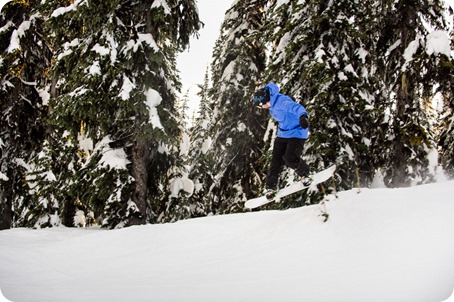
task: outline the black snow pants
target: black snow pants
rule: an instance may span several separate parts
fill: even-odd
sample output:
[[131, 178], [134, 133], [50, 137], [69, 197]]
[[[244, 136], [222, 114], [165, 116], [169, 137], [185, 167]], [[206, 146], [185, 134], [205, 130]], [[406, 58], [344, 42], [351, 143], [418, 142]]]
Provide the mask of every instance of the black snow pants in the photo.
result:
[[305, 143], [305, 139], [295, 138], [281, 138], [277, 137], [274, 143], [272, 159], [269, 171], [268, 172], [266, 180], [266, 189], [277, 189], [279, 175], [284, 164], [288, 167], [294, 169], [296, 173], [300, 176], [305, 176], [309, 175], [309, 167], [301, 157]]

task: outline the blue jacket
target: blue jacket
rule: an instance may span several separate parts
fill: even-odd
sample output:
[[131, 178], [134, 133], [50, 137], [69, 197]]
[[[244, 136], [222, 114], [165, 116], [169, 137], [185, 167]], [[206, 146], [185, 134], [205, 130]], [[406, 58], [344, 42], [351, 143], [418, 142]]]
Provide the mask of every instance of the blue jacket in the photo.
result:
[[308, 129], [303, 129], [299, 124], [299, 120], [300, 116], [308, 114], [305, 108], [301, 105], [295, 102], [289, 97], [279, 93], [279, 88], [276, 84], [271, 82], [264, 87], [270, 91], [270, 98], [271, 106], [269, 110], [274, 120], [278, 122], [278, 132], [277, 136], [281, 138], [297, 138], [308, 139]]

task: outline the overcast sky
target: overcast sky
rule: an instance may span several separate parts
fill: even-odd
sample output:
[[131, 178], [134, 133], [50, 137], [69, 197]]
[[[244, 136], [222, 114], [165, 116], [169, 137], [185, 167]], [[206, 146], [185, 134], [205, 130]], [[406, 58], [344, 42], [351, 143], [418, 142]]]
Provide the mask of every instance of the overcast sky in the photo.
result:
[[[202, 84], [207, 66], [211, 63], [212, 51], [216, 40], [219, 36], [222, 23], [224, 19], [225, 12], [229, 9], [234, 0], [197, 0], [199, 12], [199, 18], [205, 25], [199, 32], [199, 39], [192, 38], [190, 42], [190, 49], [180, 54], [177, 60], [178, 68], [183, 86], [182, 91], [183, 94], [191, 87], [190, 95], [194, 95], [197, 91], [196, 84]], [[198, 110], [198, 100], [193, 100], [190, 105], [191, 110]]]

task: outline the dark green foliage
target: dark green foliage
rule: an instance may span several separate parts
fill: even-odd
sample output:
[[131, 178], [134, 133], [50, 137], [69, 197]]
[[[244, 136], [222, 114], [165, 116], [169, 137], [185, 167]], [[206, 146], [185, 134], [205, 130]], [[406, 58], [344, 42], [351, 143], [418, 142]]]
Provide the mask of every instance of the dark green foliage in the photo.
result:
[[[49, 95], [50, 114], [40, 133], [42, 140], [35, 140], [31, 150], [36, 153], [26, 159], [24, 175], [19, 177], [23, 181], [21, 191], [10, 195], [24, 195], [15, 207], [20, 211], [18, 223], [22, 225], [47, 226], [61, 222], [71, 227], [76, 210], [92, 212], [103, 226], [112, 227], [156, 221], [168, 199], [167, 186], [176, 168], [182, 164], [178, 152], [182, 127], [179, 116], [174, 113], [176, 106], [176, 91], [180, 86], [176, 72], [175, 59], [177, 51], [187, 47], [190, 36], [196, 33], [200, 26], [194, 0], [167, 1], [157, 5], [142, 1], [79, 1], [73, 2], [52, 0], [41, 3], [33, 3], [33, 9], [41, 14], [32, 17], [32, 29], [25, 33], [47, 38], [41, 45], [50, 45], [39, 53], [37, 45], [30, 49], [47, 59], [47, 65], [34, 70], [40, 73], [35, 77], [23, 77], [22, 81], [34, 82]], [[33, 86], [35, 96], [28, 102], [34, 107], [28, 116], [39, 122], [39, 106], [34, 105], [35, 99], [41, 100]], [[20, 74], [26, 65], [12, 57], [10, 69]], [[30, 11], [20, 11], [17, 15], [23, 18], [29, 15]], [[24, 59], [34, 59], [29, 52]], [[8, 177], [8, 181], [20, 181], [16, 178]], [[26, 110], [20, 108], [18, 112], [25, 114]], [[26, 126], [35, 125], [24, 120]], [[7, 136], [4, 141], [13, 141]], [[18, 92], [12, 96], [24, 95]]]
[[410, 1], [403, 0], [382, 4], [379, 18], [383, 23], [383, 32], [377, 42], [377, 48], [383, 52], [388, 51], [388, 56], [377, 56], [377, 62], [380, 75], [383, 79], [389, 93], [390, 104], [388, 108], [390, 115], [388, 134], [389, 139], [382, 148], [383, 149], [385, 178], [387, 185], [392, 186], [409, 185], [416, 182], [426, 182], [432, 180], [433, 175], [428, 172], [428, 152], [433, 146], [434, 139], [430, 124], [431, 116], [427, 109], [430, 105], [429, 101], [433, 94], [433, 88], [436, 82], [432, 80], [438, 77], [439, 69], [434, 66], [435, 61], [429, 56], [424, 48], [428, 32], [421, 20], [422, 18], [436, 29], [445, 29], [444, 23], [442, 18], [443, 10], [441, 1]]
[[449, 177], [454, 178], [454, 97], [453, 93], [454, 89], [454, 63], [452, 58], [448, 58], [445, 56], [441, 55], [438, 61], [439, 71], [439, 78], [437, 79], [440, 84], [438, 90], [443, 96], [443, 108], [440, 120], [440, 130], [438, 144], [441, 150], [441, 164]]
[[203, 102], [205, 107], [203, 113], [209, 119], [205, 119], [208, 127], [198, 139], [198, 143], [211, 143], [202, 156], [194, 159], [194, 169], [205, 166], [203, 171], [193, 171], [194, 176], [202, 186], [198, 191], [199, 196], [204, 196], [205, 200], [203, 208], [213, 214], [235, 212], [243, 210], [243, 201], [259, 193], [260, 187], [260, 179], [263, 174], [262, 168], [257, 162], [262, 155], [263, 139], [267, 124], [267, 116], [259, 112], [254, 108], [250, 98], [263, 72], [265, 65], [265, 48], [260, 36], [260, 32], [265, 16], [263, 9], [267, 1], [253, 1], [243, 2], [239, 1], [229, 9], [221, 29], [221, 33], [214, 50], [214, 60], [212, 64], [212, 78], [213, 86], [209, 92], [209, 97], [213, 102], [207, 106], [207, 101]]
[[43, 37], [43, 27], [44, 21], [41, 16], [33, 13], [38, 1], [13, 1], [4, 6], [0, 15], [0, 71], [0, 110], [2, 117], [0, 121], [0, 172], [2, 176], [0, 182], [0, 229], [8, 228], [17, 225], [17, 221], [29, 202], [25, 187], [28, 162], [36, 156], [45, 137], [45, 119], [47, 115], [46, 98], [44, 87], [48, 84], [44, 78], [50, 65], [51, 53]]
[[[54, 99], [52, 120], [58, 128], [70, 130], [74, 138], [82, 136], [92, 140], [95, 146], [105, 140], [113, 152], [125, 152], [131, 166], [111, 167], [107, 171], [99, 168], [99, 152], [104, 150], [95, 150], [88, 158], [84, 168], [90, 167], [94, 171], [87, 173], [77, 182], [104, 183], [105, 176], [116, 185], [106, 186], [111, 190], [109, 194], [98, 190], [97, 186], [88, 187], [87, 196], [92, 196], [96, 200], [108, 200], [103, 215], [103, 225], [110, 227], [156, 221], [168, 197], [167, 193], [161, 191], [173, 176], [169, 171], [178, 165], [178, 147], [181, 128], [175, 114], [176, 98], [171, 87], [179, 87], [178, 78], [174, 71], [176, 50], [186, 47], [190, 35], [199, 29], [198, 17], [195, 13], [193, 1], [168, 1], [167, 5], [152, 7], [146, 2], [117, 2], [79, 4], [75, 10], [51, 18], [49, 31], [55, 32], [56, 37], [66, 42], [63, 49], [56, 53], [57, 62], [54, 68], [55, 77], [59, 77], [59, 96]], [[65, 23], [76, 23], [71, 26], [79, 31], [62, 30]], [[92, 19], [85, 16], [97, 16]]]
[[[296, 4], [292, 2], [274, 8], [270, 28], [274, 29], [280, 25], [284, 30], [274, 31], [272, 36], [274, 44], [279, 46], [272, 54], [271, 63], [268, 67], [269, 77], [280, 83], [283, 91], [295, 96], [308, 110], [311, 129], [311, 135], [306, 146], [305, 156], [314, 173], [335, 162], [338, 167], [337, 172], [340, 176], [340, 187], [351, 188], [357, 179], [353, 171], [359, 166], [364, 176], [363, 185], [369, 184], [374, 176], [375, 170], [372, 147], [379, 112], [377, 108], [382, 97], [376, 93], [379, 81], [374, 73], [374, 54], [369, 46], [374, 44], [372, 38], [365, 29], [367, 23], [373, 20], [370, 3], [361, 3], [354, 1], [310, 1], [306, 4]], [[304, 16], [304, 18], [288, 18], [287, 15]], [[311, 200], [319, 200], [320, 197], [312, 196]]]

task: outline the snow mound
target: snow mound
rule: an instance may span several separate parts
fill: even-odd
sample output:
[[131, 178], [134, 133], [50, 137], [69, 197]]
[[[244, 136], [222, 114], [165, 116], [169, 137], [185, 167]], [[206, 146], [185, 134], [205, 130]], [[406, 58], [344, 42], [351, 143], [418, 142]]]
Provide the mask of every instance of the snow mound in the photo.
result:
[[192, 219], [170, 224], [140, 226], [110, 231], [95, 229], [56, 228], [39, 230], [15, 229], [0, 232], [0, 287], [5, 297], [12, 301], [80, 301], [94, 299], [101, 301], [286, 301], [334, 302], [338, 301], [361, 302], [443, 302], [453, 294], [454, 282], [454, 181], [450, 181], [402, 189], [366, 189], [341, 192], [337, 198], [329, 196], [326, 205], [329, 221], [322, 223], [320, 206], [310, 206], [284, 211], [265, 211]]

